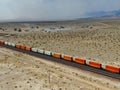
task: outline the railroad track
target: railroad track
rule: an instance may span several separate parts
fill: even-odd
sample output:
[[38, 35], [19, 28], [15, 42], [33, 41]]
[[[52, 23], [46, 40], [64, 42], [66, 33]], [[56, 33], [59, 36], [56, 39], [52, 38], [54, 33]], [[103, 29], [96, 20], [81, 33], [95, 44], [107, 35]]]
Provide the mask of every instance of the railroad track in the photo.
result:
[[36, 57], [51, 61], [56, 62], [69, 66], [76, 67], [76, 68], [91, 72], [102, 75], [106, 76], [110, 78], [114, 78], [115, 79], [120, 80], [120, 73], [115, 73], [102, 69], [92, 67], [88, 65], [83, 65], [78, 63], [72, 62], [57, 58], [54, 58], [54, 57], [41, 54], [30, 51], [23, 50], [15, 47], [8, 46], [4, 44], [1, 44], [0, 46], [6, 48], [14, 50], [20, 52], [28, 54]]

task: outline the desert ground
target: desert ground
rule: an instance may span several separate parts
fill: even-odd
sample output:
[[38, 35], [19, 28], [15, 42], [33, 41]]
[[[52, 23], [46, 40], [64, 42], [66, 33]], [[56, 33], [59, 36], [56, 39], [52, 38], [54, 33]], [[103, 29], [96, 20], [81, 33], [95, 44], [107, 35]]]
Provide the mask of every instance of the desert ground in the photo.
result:
[[27, 55], [27, 54], [11, 50], [6, 48], [0, 47], [0, 90], [119, 90], [120, 88], [120, 84], [119, 80], [117, 80], [93, 73], [88, 71], [84, 71], [73, 67], [64, 65], [54, 62], [47, 61], [36, 57]]
[[[117, 20], [104, 20], [82, 21], [61, 22], [47, 23], [1, 23], [0, 26], [0, 39], [10, 42], [23, 44], [45, 50], [62, 53], [74, 56], [82, 57], [83, 58], [101, 62], [101, 63], [115, 65], [120, 67], [120, 21], [119, 19]], [[46, 60], [27, 55], [26, 54], [14, 51], [4, 48], [0, 47], [0, 90], [120, 90], [120, 82], [116, 80], [110, 78], [86, 71], [85, 71], [53, 62], [47, 61]]]
[[113, 65], [120, 66], [120, 21], [119, 19], [117, 20], [105, 20], [77, 21], [66, 22], [46, 23], [6, 23], [0, 24], [0, 39], [11, 42], [24, 44], [27, 45], [41, 49], [57, 52], [67, 54], [69, 55], [82, 57], [88, 59], [95, 60], [93, 61], [98, 61], [102, 63], [109, 64]]

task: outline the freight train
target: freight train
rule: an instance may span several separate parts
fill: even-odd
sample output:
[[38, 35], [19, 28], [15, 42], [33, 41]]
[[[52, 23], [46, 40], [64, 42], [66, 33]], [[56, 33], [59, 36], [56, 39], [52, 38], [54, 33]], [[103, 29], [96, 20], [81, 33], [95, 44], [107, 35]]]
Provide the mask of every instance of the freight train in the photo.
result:
[[49, 56], [51, 56], [55, 58], [66, 60], [71, 62], [75, 62], [76, 63], [90, 66], [96, 68], [105, 70], [120, 74], [120, 67], [106, 64], [102, 64], [98, 62], [92, 60], [88, 60], [83, 58], [77, 57], [73, 57], [69, 55], [62, 54], [60, 53], [54, 52], [43, 50], [37, 48], [33, 48], [25, 45], [19, 44], [15, 44], [10, 42], [6, 42], [2, 40], [0, 40], [0, 45], [6, 45], [12, 47], [13, 47], [24, 50], [29, 51], [36, 53], [43, 54]]

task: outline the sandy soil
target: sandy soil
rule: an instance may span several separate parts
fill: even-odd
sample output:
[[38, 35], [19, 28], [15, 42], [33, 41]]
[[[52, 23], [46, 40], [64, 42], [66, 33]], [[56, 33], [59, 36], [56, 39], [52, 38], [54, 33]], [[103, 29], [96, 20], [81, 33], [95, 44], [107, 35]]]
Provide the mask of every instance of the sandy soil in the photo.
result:
[[[16, 23], [10, 24], [1, 24], [0, 27], [1, 25], [0, 39], [4, 39], [3, 40], [12, 42], [16, 43], [20, 43], [31, 46], [32, 47], [36, 47], [42, 49], [59, 52], [62, 53], [74, 56], [84, 57], [88, 59], [90, 59], [101, 62], [106, 64], [110, 64], [118, 66], [120, 66], [120, 24], [120, 20], [105, 20], [107, 21], [101, 20], [97, 20], [99, 21], [75, 22], [71, 22], [51, 23], [28, 23], [24, 23], [18, 24], [20, 23], [14, 24]], [[57, 31], [53, 30], [53, 32], [49, 31], [49, 32], [44, 31], [44, 30], [52, 28], [57, 28], [61, 27], [61, 26], [65, 28], [70, 27], [68, 28], [74, 27], [73, 30], [59, 31]], [[21, 29], [21, 31], [18, 30]]]
[[85, 71], [68, 66], [63, 65], [58, 63], [47, 61], [43, 59], [38, 58], [22, 53], [10, 50], [11, 49], [8, 49], [0, 47], [0, 90], [119, 90], [120, 88], [120, 82], [116, 80], [99, 75], [86, 71]]

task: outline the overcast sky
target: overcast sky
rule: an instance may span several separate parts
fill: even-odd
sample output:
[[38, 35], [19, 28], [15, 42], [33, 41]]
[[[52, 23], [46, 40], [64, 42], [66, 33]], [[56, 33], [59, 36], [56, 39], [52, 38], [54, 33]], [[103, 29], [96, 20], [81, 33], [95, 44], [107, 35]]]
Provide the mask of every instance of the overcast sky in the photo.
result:
[[87, 13], [99, 11], [109, 11], [116, 10], [120, 9], [120, 0], [0, 0], [0, 20], [10, 20], [14, 19], [17, 20], [23, 20], [21, 19], [28, 20], [51, 20], [62, 19], [66, 19], [79, 18], [88, 17]]

